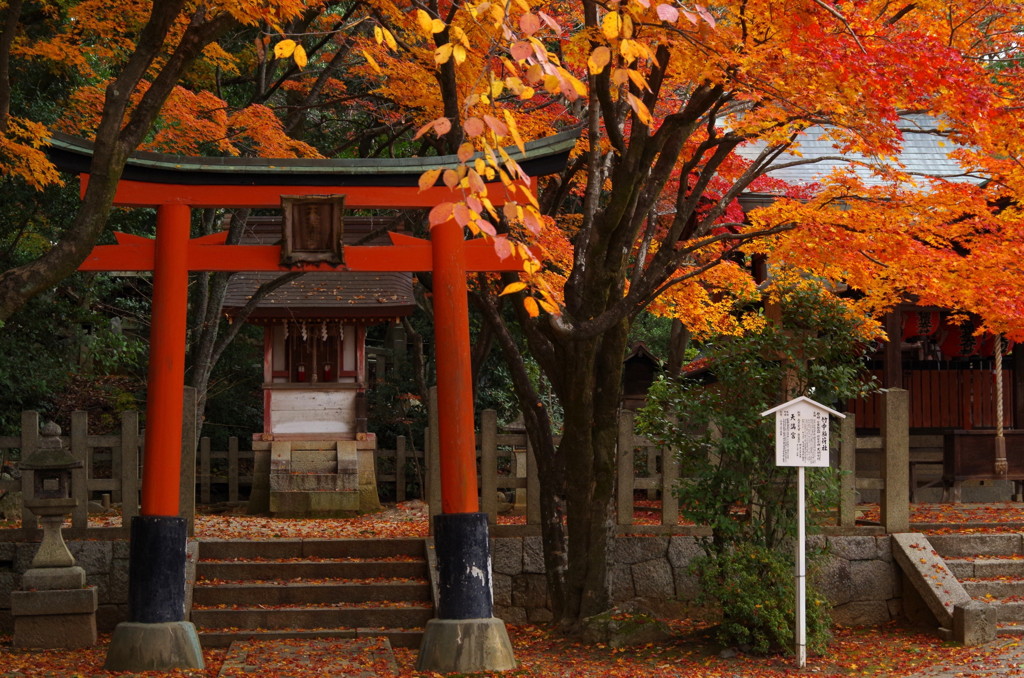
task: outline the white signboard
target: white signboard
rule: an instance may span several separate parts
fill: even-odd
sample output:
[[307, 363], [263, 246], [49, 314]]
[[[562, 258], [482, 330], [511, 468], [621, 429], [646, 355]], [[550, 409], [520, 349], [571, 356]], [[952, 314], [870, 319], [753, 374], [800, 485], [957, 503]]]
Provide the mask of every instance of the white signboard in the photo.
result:
[[803, 669], [806, 665], [806, 594], [805, 467], [829, 467], [829, 415], [846, 416], [807, 398], [802, 396], [762, 413], [764, 417], [774, 413], [776, 417], [776, 465], [797, 467], [797, 506], [798, 528], [795, 571], [796, 585], [796, 643], [797, 666]]
[[762, 413], [762, 417], [774, 413], [776, 418], [776, 466], [829, 467], [829, 415], [845, 416], [805, 397], [800, 397]]

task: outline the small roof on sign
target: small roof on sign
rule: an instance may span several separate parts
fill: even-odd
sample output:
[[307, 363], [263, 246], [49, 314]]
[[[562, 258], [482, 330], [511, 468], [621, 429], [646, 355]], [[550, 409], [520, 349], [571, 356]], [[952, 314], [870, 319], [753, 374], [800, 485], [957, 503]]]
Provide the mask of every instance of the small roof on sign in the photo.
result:
[[800, 396], [761, 413], [762, 417], [799, 404], [805, 404], [829, 413], [840, 418], [845, 418], [846, 415], [819, 403], [805, 396]]

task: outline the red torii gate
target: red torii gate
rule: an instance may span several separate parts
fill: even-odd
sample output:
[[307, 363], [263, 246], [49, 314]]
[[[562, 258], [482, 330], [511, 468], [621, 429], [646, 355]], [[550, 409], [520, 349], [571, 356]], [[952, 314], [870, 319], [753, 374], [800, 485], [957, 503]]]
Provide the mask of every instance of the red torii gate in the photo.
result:
[[[133, 670], [201, 667], [202, 657], [194, 627], [183, 619], [185, 523], [178, 517], [189, 271], [433, 271], [442, 511], [434, 525], [439, 567], [439, 618], [429, 621], [420, 654], [420, 669], [438, 671], [506, 670], [515, 667], [504, 624], [493, 616], [487, 516], [478, 512], [466, 273], [473, 271], [518, 271], [524, 262], [515, 258], [499, 259], [492, 245], [480, 240], [465, 241], [463, 228], [451, 220], [433, 227], [430, 241], [391, 233], [391, 246], [345, 247], [343, 265], [311, 264], [282, 267], [279, 246], [226, 245], [224, 233], [190, 239], [191, 208], [279, 208], [282, 196], [344, 195], [346, 209], [426, 208], [461, 197], [444, 186], [419, 190], [417, 179], [424, 169], [456, 163], [452, 157], [374, 161], [321, 161], [194, 158], [138, 153], [131, 157], [113, 199], [115, 206], [157, 207], [156, 240], [117, 233], [118, 244], [96, 247], [79, 269], [89, 271], [154, 271], [147, 409], [147, 430], [140, 516], [132, 520], [129, 568], [129, 621], [117, 627], [107, 658], [108, 669]], [[562, 167], [577, 135], [573, 131], [528, 144], [519, 164], [533, 177]], [[61, 169], [80, 172], [84, 191], [88, 178], [89, 145], [78, 139], [60, 136], [52, 140], [49, 153]], [[500, 184], [490, 184], [488, 195], [494, 205], [504, 204], [505, 190]]]

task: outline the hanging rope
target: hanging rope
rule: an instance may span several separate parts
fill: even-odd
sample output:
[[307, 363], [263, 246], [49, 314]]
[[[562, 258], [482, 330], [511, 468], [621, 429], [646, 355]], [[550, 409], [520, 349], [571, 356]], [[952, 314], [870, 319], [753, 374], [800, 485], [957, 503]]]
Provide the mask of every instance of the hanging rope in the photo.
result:
[[1004, 419], [1003, 402], [1002, 360], [1003, 346], [1003, 339], [1001, 335], [997, 335], [995, 343], [995, 352], [996, 410], [995, 466], [995, 474], [1005, 476], [1008, 471], [1005, 440], [1003, 433], [1003, 423]]

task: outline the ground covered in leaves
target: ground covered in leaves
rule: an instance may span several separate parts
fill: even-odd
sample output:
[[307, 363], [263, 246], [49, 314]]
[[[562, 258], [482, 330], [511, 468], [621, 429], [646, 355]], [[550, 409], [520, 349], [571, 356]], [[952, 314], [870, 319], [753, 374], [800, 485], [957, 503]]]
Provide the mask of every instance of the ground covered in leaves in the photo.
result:
[[[349, 519], [279, 519], [246, 515], [244, 507], [236, 506], [222, 511], [196, 515], [196, 534], [197, 538], [232, 539], [308, 538], [313, 539], [427, 537], [429, 524], [427, 505], [420, 501], [415, 500], [391, 506], [380, 513], [364, 515]], [[983, 504], [947, 504], [931, 503], [911, 504], [911, 528], [927, 534], [1024, 531], [1024, 502], [1000, 502]], [[660, 525], [661, 501], [636, 500], [634, 514], [634, 525]], [[860, 504], [856, 513], [860, 525], [877, 525], [880, 521], [878, 504]], [[89, 517], [90, 527], [119, 527], [122, 519], [118, 512], [113, 511], [108, 514], [94, 514]], [[525, 524], [525, 517], [520, 515], [498, 515], [498, 525]], [[0, 521], [0, 529], [20, 527], [20, 520]], [[679, 523], [682, 529], [693, 525], [681, 517]]]
[[[853, 676], [908, 676], [928, 668], [941, 667], [963, 676], [974, 675], [973, 667], [989, 665], [988, 657], [1016, 642], [1004, 640], [979, 648], [962, 648], [895, 626], [870, 629], [838, 629], [827, 657], [809, 657], [807, 669], [797, 670], [791, 657], [720, 656], [719, 648], [711, 641], [705, 624], [692, 620], [676, 620], [671, 623], [677, 635], [673, 641], [632, 649], [617, 649], [573, 643], [536, 626], [508, 626], [519, 668], [502, 676], [536, 678], [646, 677], [767, 678], [801, 675], [848, 677]], [[124, 675], [102, 671], [109, 636], [103, 636], [98, 646], [84, 650], [33, 651], [11, 649], [9, 637], [0, 637], [0, 677], [58, 676], [66, 678]], [[282, 674], [281, 662], [265, 651], [256, 662], [250, 675], [311, 678], [323, 675], [317, 662], [288, 661], [288, 670]], [[207, 667], [204, 671], [152, 672], [131, 675], [147, 676], [172, 675], [215, 678], [221, 671], [227, 651], [212, 649], [204, 651]], [[401, 678], [431, 676], [414, 671], [415, 652], [398, 648], [395, 652]]]
[[[676, 635], [668, 642], [627, 650], [573, 643], [539, 626], [508, 626], [520, 668], [503, 676], [550, 678], [701, 676], [711, 678], [764, 678], [798, 675], [835, 676], [910, 676], [926, 669], [946, 669], [944, 676], [972, 676], [978, 667], [990, 667], [996, 655], [1018, 645], [1015, 640], [1004, 638], [981, 648], [963, 648], [896, 626], [865, 629], [837, 629], [827, 656], [810, 658], [806, 670], [796, 670], [792, 657], [754, 657], [722, 651], [712, 640], [708, 623], [696, 618], [668, 620]], [[426, 537], [428, 521], [427, 506], [415, 500], [392, 507], [381, 513], [347, 520], [285, 520], [243, 515], [238, 509], [196, 516], [197, 537], [230, 539]], [[99, 645], [89, 649], [44, 651], [13, 649], [10, 637], [0, 636], [0, 677], [56, 676], [67, 677], [120, 675], [102, 671], [109, 636], [102, 637]], [[927, 504], [912, 505], [912, 523], [929, 533], [1017, 531], [1024, 529], [1024, 505], [1015, 503], [977, 505]], [[283, 672], [272, 648], [262, 648], [253, 675], [305, 677], [322, 675], [315, 662], [289, 662], [288, 670]], [[221, 675], [227, 654], [225, 650], [206, 649], [206, 670], [131, 675], [183, 675], [210, 677]], [[395, 650], [400, 676], [417, 676], [414, 650]], [[656, 502], [637, 502], [636, 524], [655, 522], [660, 509]], [[878, 519], [878, 506], [861, 505], [858, 518], [868, 525]], [[113, 525], [121, 523], [118, 515], [91, 516], [90, 524]], [[1003, 675], [1024, 675], [1024, 649], [1019, 667]], [[500, 517], [499, 522], [512, 525], [523, 521], [520, 517]]]

